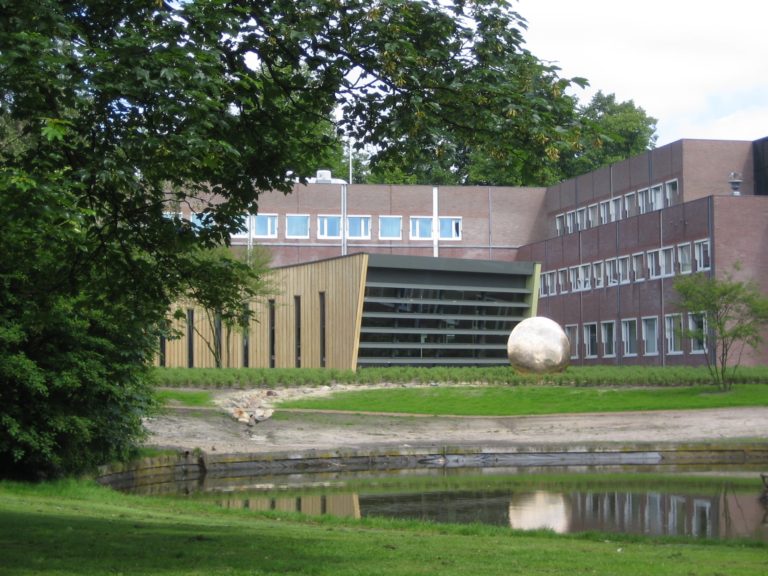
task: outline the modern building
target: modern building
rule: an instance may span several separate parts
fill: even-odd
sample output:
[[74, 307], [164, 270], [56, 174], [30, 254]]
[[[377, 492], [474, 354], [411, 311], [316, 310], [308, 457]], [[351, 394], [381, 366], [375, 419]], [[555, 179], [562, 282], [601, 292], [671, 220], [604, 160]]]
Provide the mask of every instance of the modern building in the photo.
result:
[[[247, 230], [232, 238], [233, 246], [263, 245], [271, 252], [273, 264], [281, 275], [307, 269], [357, 264], [356, 272], [342, 271], [355, 281], [377, 275], [378, 266], [397, 268], [395, 261], [379, 260], [385, 256], [419, 257], [425, 271], [434, 266], [443, 271], [438, 291], [417, 306], [421, 311], [435, 305], [435, 315], [448, 314], [442, 306], [452, 284], [486, 290], [498, 285], [475, 282], [482, 267], [494, 263], [520, 263], [523, 278], [535, 263], [541, 267], [539, 280], [525, 279], [525, 289], [537, 288], [518, 317], [539, 313], [564, 325], [572, 344], [572, 364], [660, 365], [703, 364], [711, 350], [704, 341], [682, 341], [679, 327], [703, 323], [702, 315], [683, 313], [677, 305], [673, 282], [677, 276], [698, 272], [719, 276], [732, 271], [734, 262], [742, 263], [735, 277], [752, 280], [768, 292], [768, 259], [763, 248], [768, 238], [768, 140], [752, 141], [682, 140], [550, 187], [465, 187], [350, 185], [324, 174], [308, 185], [297, 184], [292, 194], [266, 193], [259, 198], [259, 214], [246, 217]], [[357, 347], [332, 365], [353, 366], [379, 362], [389, 349], [396, 358], [425, 358], [425, 344], [439, 334], [422, 331], [422, 323], [409, 326], [413, 347], [403, 347], [405, 333], [377, 348], [377, 341], [389, 328], [376, 335], [361, 309], [359, 333], [346, 335]], [[478, 343], [479, 333], [461, 334], [444, 321], [434, 349], [444, 348], [430, 363], [460, 363], [461, 353], [447, 354], [471, 342]], [[304, 336], [314, 329], [285, 325], [274, 346], [302, 347], [302, 365], [323, 365], [322, 356]], [[481, 318], [468, 318], [490, 308], [468, 308], [466, 293], [461, 299], [461, 322], [478, 322], [490, 330], [486, 337], [502, 337]], [[286, 351], [270, 360], [260, 355], [249, 359], [250, 365], [294, 365], [299, 354]], [[324, 304], [297, 293], [301, 315]], [[768, 352], [760, 350], [743, 358], [745, 364], [768, 362]], [[387, 305], [397, 309], [401, 292], [390, 302], [377, 302], [378, 314], [386, 314]], [[334, 334], [344, 326], [336, 316], [326, 312]], [[315, 287], [311, 290], [325, 292], [327, 307], [336, 289]], [[373, 298], [373, 286], [358, 291], [362, 298]], [[366, 264], [349, 256], [366, 253]], [[373, 299], [362, 307], [373, 314]], [[265, 315], [256, 330], [263, 330]], [[522, 288], [510, 280], [510, 288]]]

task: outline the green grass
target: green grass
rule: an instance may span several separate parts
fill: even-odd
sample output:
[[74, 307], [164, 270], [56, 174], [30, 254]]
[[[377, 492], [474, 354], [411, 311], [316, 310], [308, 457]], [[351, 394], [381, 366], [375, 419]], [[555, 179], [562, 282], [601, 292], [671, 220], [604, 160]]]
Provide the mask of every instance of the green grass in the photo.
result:
[[157, 389], [156, 392], [156, 397], [160, 403], [164, 405], [173, 404], [188, 407], [204, 407], [213, 406], [213, 395], [210, 391], [196, 390]]
[[228, 510], [198, 501], [127, 496], [83, 482], [67, 482], [37, 485], [0, 483], [0, 571], [4, 576], [123, 574], [128, 575], [256, 575], [299, 574], [344, 576], [361, 575], [494, 575], [527, 574], [663, 575], [724, 574], [731, 576], [764, 575], [768, 569], [766, 545], [682, 540], [651, 540], [640, 537], [625, 538], [605, 535], [557, 536], [547, 533], [524, 534], [493, 526], [456, 526], [380, 520], [309, 519], [293, 515], [258, 514], [247, 510]]
[[673, 409], [696, 409], [725, 407], [768, 406], [768, 386], [761, 384], [743, 384], [726, 393], [711, 386], [648, 388], [612, 388], [533, 386], [501, 387], [497, 386], [457, 387], [395, 388], [337, 393], [329, 397], [300, 399], [281, 403], [279, 407], [440, 415], [502, 416]]

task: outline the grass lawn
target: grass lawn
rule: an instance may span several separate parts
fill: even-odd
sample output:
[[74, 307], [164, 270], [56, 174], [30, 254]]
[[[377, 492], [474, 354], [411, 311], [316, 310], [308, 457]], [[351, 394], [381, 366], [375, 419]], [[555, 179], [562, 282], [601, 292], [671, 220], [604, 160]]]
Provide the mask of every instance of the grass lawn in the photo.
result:
[[561, 413], [605, 412], [672, 409], [696, 409], [725, 407], [768, 406], [768, 386], [764, 384], [740, 384], [728, 392], [720, 392], [712, 386], [667, 387], [657, 388], [618, 388], [547, 386], [506, 386], [454, 387], [446, 386], [411, 388], [395, 388], [337, 393], [328, 397], [310, 398], [280, 403], [281, 408], [301, 408], [402, 413], [492, 416], [535, 415]]
[[213, 406], [213, 396], [212, 392], [205, 390], [189, 390], [167, 389], [156, 389], [156, 397], [159, 402], [164, 405], [174, 405], [188, 407], [204, 407]]
[[495, 527], [430, 525], [410, 522], [337, 520], [326, 518], [312, 520], [295, 516], [270, 516], [246, 510], [227, 510], [196, 501], [122, 495], [82, 481], [34, 485], [0, 483], [0, 573], [6, 576], [135, 574], [148, 575], [274, 575], [278, 574], [353, 575], [524, 575], [583, 574], [606, 575], [763, 575], [768, 572], [767, 546], [717, 542], [665, 541], [603, 536], [567, 537], [543, 533], [526, 535]]

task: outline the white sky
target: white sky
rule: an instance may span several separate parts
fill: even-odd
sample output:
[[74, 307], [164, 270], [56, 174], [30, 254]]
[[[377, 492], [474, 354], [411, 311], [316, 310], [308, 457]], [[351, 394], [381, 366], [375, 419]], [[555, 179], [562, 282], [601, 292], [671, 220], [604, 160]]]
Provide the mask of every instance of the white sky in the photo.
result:
[[527, 48], [538, 58], [559, 66], [563, 77], [583, 76], [591, 83], [588, 91], [576, 93], [584, 103], [599, 89], [606, 93], [614, 93], [619, 101], [631, 100], [657, 120], [658, 147], [683, 138], [754, 140], [768, 136], [768, 0], [731, 0], [724, 2], [692, 0], [519, 0], [513, 6], [528, 22], [528, 31], [524, 34]]

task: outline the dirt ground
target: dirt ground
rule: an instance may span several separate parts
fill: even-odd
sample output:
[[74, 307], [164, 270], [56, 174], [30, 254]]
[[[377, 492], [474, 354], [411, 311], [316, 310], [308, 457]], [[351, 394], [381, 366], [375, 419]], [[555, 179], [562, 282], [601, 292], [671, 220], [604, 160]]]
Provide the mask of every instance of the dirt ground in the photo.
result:
[[[145, 424], [150, 434], [146, 445], [157, 447], [225, 453], [247, 452], [254, 453], [343, 449], [358, 450], [423, 448], [449, 446], [483, 447], [553, 445], [589, 445], [619, 443], [685, 443], [743, 441], [768, 441], [768, 408], [738, 408], [617, 413], [510, 417], [472, 417], [334, 413], [319, 411], [277, 410], [273, 417], [251, 426], [237, 421], [221, 408], [193, 409], [171, 407], [165, 414], [148, 420]], [[277, 390], [275, 399], [283, 400], [292, 395], [304, 393], [320, 394], [316, 389], [311, 392]], [[218, 401], [227, 400], [222, 393]]]

